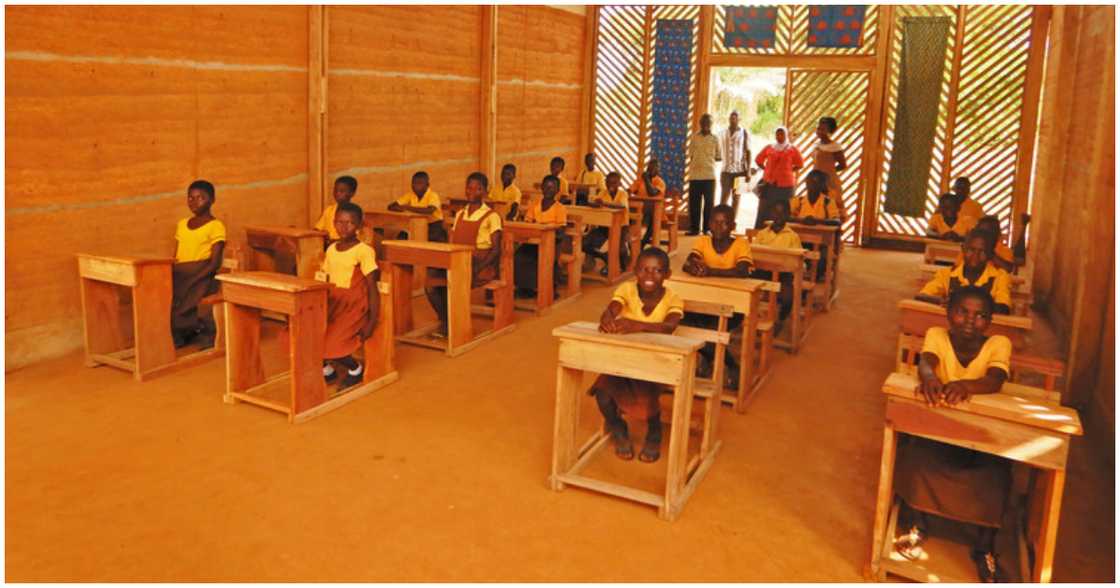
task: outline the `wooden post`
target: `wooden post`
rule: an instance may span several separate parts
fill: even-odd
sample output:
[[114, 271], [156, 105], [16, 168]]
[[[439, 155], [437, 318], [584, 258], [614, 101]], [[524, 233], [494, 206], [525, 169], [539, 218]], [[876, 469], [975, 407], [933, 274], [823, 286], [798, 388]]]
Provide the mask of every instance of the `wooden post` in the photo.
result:
[[951, 62], [950, 82], [947, 109], [944, 163], [939, 184], [941, 193], [948, 192], [952, 173], [952, 161], [958, 101], [961, 63], [963, 51], [964, 33], [968, 7], [963, 5], [957, 8], [957, 13], [954, 50]]
[[711, 61], [713, 48], [714, 26], [714, 5], [701, 5], [700, 10], [699, 22], [700, 38], [697, 63], [698, 70], [697, 75], [696, 101], [694, 111], [693, 128], [699, 128], [699, 119], [708, 109], [711, 73]]
[[884, 106], [887, 98], [889, 78], [888, 74], [891, 57], [890, 49], [894, 25], [894, 7], [889, 5], [879, 5], [879, 27], [875, 55], [875, 64], [869, 81], [868, 104], [865, 122], [864, 155], [864, 169], [862, 175], [863, 188], [861, 192], [863, 199], [860, 209], [860, 226], [857, 226], [857, 242], [868, 243], [877, 226], [878, 206], [878, 193], [880, 185], [882, 168], [882, 141], [886, 120], [886, 110]]
[[328, 20], [327, 6], [308, 6], [308, 208], [308, 225], [314, 224], [323, 210], [326, 195], [330, 193], [326, 171], [327, 84], [328, 44], [327, 24]]
[[1053, 8], [1047, 5], [1036, 5], [1033, 7], [1030, 46], [1020, 123], [1020, 129], [1012, 197], [1012, 210], [1009, 231], [1011, 235], [1016, 234], [1021, 213], [1026, 212], [1029, 198], [1031, 175], [1038, 128], [1038, 115], [1041, 99], [1041, 89], [1046, 49], [1046, 41]]
[[648, 153], [649, 116], [652, 87], [651, 73], [652, 45], [652, 40], [654, 33], [652, 14], [654, 8], [648, 5], [645, 9], [645, 16], [643, 28], [643, 56], [640, 109], [639, 116], [639, 144], [636, 176], [640, 176], [644, 168], [644, 163], [647, 159]]
[[584, 154], [593, 151], [593, 136], [595, 120], [595, 106], [597, 86], [597, 57], [599, 33], [599, 28], [598, 24], [600, 7], [596, 5], [587, 7], [585, 32], [584, 71], [583, 81], [580, 135], [580, 153]]
[[480, 144], [480, 169], [493, 181], [496, 176], [494, 167], [496, 159], [496, 134], [497, 72], [497, 46], [498, 6], [482, 6], [481, 70]]

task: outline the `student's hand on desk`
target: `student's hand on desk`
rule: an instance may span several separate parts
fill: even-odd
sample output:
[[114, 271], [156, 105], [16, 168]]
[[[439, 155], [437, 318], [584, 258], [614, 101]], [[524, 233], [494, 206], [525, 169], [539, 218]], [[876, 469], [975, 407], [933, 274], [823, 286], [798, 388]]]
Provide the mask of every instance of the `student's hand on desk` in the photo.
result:
[[704, 263], [698, 262], [694, 262], [692, 266], [692, 272], [687, 272], [698, 277], [705, 277], [709, 275], [709, 268]]
[[806, 225], [814, 225], [818, 223], [818, 219], [812, 216], [810, 216], [803, 219], [802, 218], [802, 223]]
[[592, 208], [600, 208], [604, 205], [601, 201], [597, 200], [596, 201], [588, 203], [588, 206]]
[[968, 400], [970, 396], [967, 386], [964, 382], [956, 381], [943, 385], [942, 390], [943, 404], [951, 406]]
[[931, 407], [938, 406], [942, 401], [944, 393], [944, 386], [937, 377], [931, 378], [921, 378], [919, 386], [916, 392], [916, 396], [921, 400], [925, 400], [926, 404]]

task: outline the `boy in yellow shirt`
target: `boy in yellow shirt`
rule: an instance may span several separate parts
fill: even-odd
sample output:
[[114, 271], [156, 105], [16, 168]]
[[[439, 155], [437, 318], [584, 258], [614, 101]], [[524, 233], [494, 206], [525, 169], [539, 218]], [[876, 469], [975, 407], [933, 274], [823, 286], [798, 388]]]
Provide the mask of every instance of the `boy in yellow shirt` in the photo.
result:
[[[828, 177], [824, 172], [814, 169], [805, 178], [807, 196], [801, 196], [791, 199], [791, 221], [808, 225], [822, 224], [836, 226], [841, 225], [841, 217], [839, 209], [833, 200], [827, 196], [827, 187]], [[819, 246], [820, 260], [817, 266], [816, 280], [819, 282], [823, 280], [827, 268], [829, 247], [825, 245]]]
[[960, 204], [956, 196], [951, 193], [946, 193], [940, 196], [938, 211], [931, 217], [927, 231], [927, 236], [934, 238], [955, 241], [961, 241], [968, 232], [976, 225], [977, 219], [973, 217], [965, 215], [960, 212]]
[[[671, 334], [675, 331], [683, 315], [683, 300], [663, 284], [671, 275], [669, 256], [660, 248], [647, 248], [640, 253], [636, 265], [636, 279], [619, 285], [601, 317], [599, 331], [612, 334], [647, 333]], [[600, 375], [588, 392], [595, 396], [599, 408], [614, 443], [616, 456], [625, 460], [633, 459], [634, 453], [624, 416], [643, 417], [647, 420], [647, 432], [639, 460], [649, 463], [659, 460], [662, 429], [658, 396], [662, 387], [658, 384], [619, 376]]]
[[363, 365], [351, 355], [361, 346], [361, 342], [370, 337], [377, 322], [380, 297], [376, 286], [379, 272], [374, 249], [358, 239], [358, 232], [362, 226], [363, 210], [352, 202], [340, 202], [334, 215], [333, 222], [339, 238], [327, 248], [321, 270], [331, 286], [328, 292], [327, 315], [323, 352], [323, 374], [328, 384], [338, 378], [333, 364], [339, 364], [348, 371], [340, 384], [339, 391], [361, 383], [363, 374]]
[[970, 198], [971, 190], [971, 183], [968, 177], [960, 177], [955, 180], [952, 187], [952, 192], [956, 195], [961, 215], [973, 217], [978, 220], [984, 216], [984, 211], [980, 204], [975, 200]]
[[[799, 236], [787, 224], [790, 211], [789, 200], [783, 199], [773, 200], [770, 217], [772, 220], [755, 234], [752, 245], [778, 248], [803, 249]], [[780, 333], [784, 322], [792, 310], [793, 296], [793, 274], [786, 272], [780, 272], [777, 280], [782, 285], [779, 294], [779, 316], [772, 331], [776, 335]], [[757, 279], [774, 280], [773, 272], [765, 270], [755, 269], [750, 276]]]
[[[567, 223], [567, 211], [563, 204], [556, 200], [559, 183], [558, 178], [549, 174], [541, 180], [542, 200], [534, 204], [526, 211], [525, 222], [543, 224], [558, 224], [563, 225]], [[514, 280], [518, 296], [525, 297], [535, 297], [538, 277], [538, 246], [530, 243], [521, 243], [514, 256]], [[554, 295], [559, 295], [554, 286], [559, 284], [561, 277], [561, 267], [557, 257], [554, 261], [553, 277]], [[565, 237], [563, 231], [557, 231], [555, 251], [557, 255], [564, 249]]]
[[191, 218], [180, 220], [176, 227], [175, 237], [177, 244], [174, 263], [172, 267], [172, 289], [171, 322], [172, 337], [175, 347], [181, 347], [198, 337], [203, 349], [213, 347], [216, 330], [212, 317], [199, 317], [198, 304], [206, 295], [218, 292], [218, 284], [214, 278], [221, 266], [226, 238], [226, 229], [223, 223], [212, 215], [211, 208], [216, 199], [214, 185], [204, 180], [198, 180], [190, 184], [187, 194], [187, 205], [192, 214]]
[[[634, 181], [629, 190], [630, 194], [639, 197], [654, 197], [665, 198], [666, 184], [659, 174], [659, 161], [652, 157], [647, 164], [646, 170]], [[640, 243], [643, 247], [649, 245], [652, 239], [653, 231], [653, 217], [654, 203], [643, 202], [641, 221], [647, 227]]]
[[955, 290], [965, 286], [974, 286], [982, 288], [990, 294], [995, 302], [995, 312], [1001, 314], [1009, 314], [1011, 305], [1010, 274], [991, 263], [994, 237], [990, 232], [980, 229], [975, 229], [970, 232], [962, 243], [963, 262], [948, 268], [940, 268], [915, 298], [921, 300], [937, 304], [944, 304]]
[[566, 162], [562, 157], [556, 156], [550, 160], [550, 174], [558, 178], [560, 187], [558, 193], [558, 197], [560, 201], [567, 204], [571, 203], [569, 183], [567, 179], [563, 177], [563, 172], [566, 166]]
[[[629, 210], [629, 200], [628, 193], [621, 189], [621, 176], [616, 170], [607, 174], [605, 181], [606, 189], [595, 196], [589, 204], [593, 209], [602, 207], [614, 209]], [[607, 252], [601, 251], [609, 241], [609, 227], [594, 227], [585, 236], [583, 240], [583, 249], [589, 262], [593, 264], [595, 259], [603, 260], [603, 267], [600, 272], [605, 277], [608, 273], [608, 267]], [[623, 224], [620, 237], [619, 258], [620, 267], [626, 268], [630, 257], [627, 235], [629, 229], [628, 224]], [[588, 269], [594, 269], [592, 264]]]
[[315, 224], [314, 229], [328, 232], [328, 241], [335, 241], [340, 238], [334, 226], [334, 218], [339, 205], [350, 202], [356, 194], [358, 183], [354, 177], [346, 175], [336, 178], [333, 189], [333, 196], [335, 203], [325, 209]]
[[507, 220], [513, 221], [517, 219], [522, 197], [522, 193], [514, 181], [516, 177], [516, 166], [510, 162], [502, 166], [501, 175], [501, 187], [496, 184], [492, 187], [488, 198], [494, 205], [494, 209]]
[[[596, 165], [596, 157], [594, 153], [587, 153], [584, 158], [584, 168], [576, 177], [576, 183], [583, 185], [593, 185], [598, 194], [606, 190], [605, 180], [605, 176], [602, 172], [595, 169]], [[576, 205], [586, 205], [589, 203], [590, 195], [589, 191], [585, 188], [577, 189], [576, 198]]]
[[435, 242], [447, 242], [447, 233], [443, 226], [443, 216], [440, 197], [434, 190], [430, 189], [430, 182], [429, 175], [424, 171], [418, 171], [413, 176], [411, 182], [411, 191], [403, 195], [397, 200], [388, 205], [389, 211], [404, 212], [410, 212], [427, 215], [429, 219], [428, 232], [428, 240]]

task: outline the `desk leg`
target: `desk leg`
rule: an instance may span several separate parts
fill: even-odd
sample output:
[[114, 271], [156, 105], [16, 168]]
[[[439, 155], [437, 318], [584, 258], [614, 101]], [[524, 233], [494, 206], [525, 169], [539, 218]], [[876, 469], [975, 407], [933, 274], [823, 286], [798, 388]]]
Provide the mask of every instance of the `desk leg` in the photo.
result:
[[576, 369], [557, 366], [556, 407], [554, 426], [554, 443], [552, 461], [552, 475], [550, 479], [550, 485], [553, 490], [562, 490], [564, 486], [558, 479], [559, 475], [569, 472], [578, 459], [576, 436], [578, 432], [579, 400], [583, 371]]
[[309, 279], [314, 279], [315, 274], [321, 265], [324, 253], [324, 242], [322, 237], [316, 236], [300, 238], [297, 243], [296, 261], [297, 267], [296, 269], [298, 277]]
[[[612, 215], [612, 222], [609, 228], [608, 249], [608, 283], [614, 283], [618, 278], [620, 273], [621, 231], [621, 223], [622, 219], [626, 215]], [[631, 255], [635, 256], [639, 253], [632, 250]]]
[[803, 277], [803, 273], [800, 269], [794, 272], [792, 281], [793, 293], [790, 327], [791, 347], [790, 351], [795, 354], [798, 352], [801, 340], [801, 330], [802, 324], [801, 317], [801, 313], [803, 306], [802, 300], [803, 290], [801, 284]]
[[390, 284], [378, 283], [380, 299], [378, 321], [372, 336], [363, 343], [363, 354], [365, 365], [363, 383], [368, 383], [395, 371], [395, 342], [393, 333], [395, 326], [393, 322], [394, 310]]
[[94, 354], [104, 354], [122, 350], [128, 347], [126, 330], [123, 326], [117, 287], [112, 284], [88, 278], [80, 278], [86, 362], [87, 366], [92, 367], [99, 364], [90, 357]]
[[133, 297], [134, 340], [136, 353], [134, 377], [139, 381], [143, 379], [144, 374], [154, 369], [175, 363], [176, 355], [170, 330], [172, 290], [171, 265], [144, 265], [137, 267], [137, 285], [132, 289]]
[[883, 573], [880, 561], [889, 517], [893, 500], [893, 480], [897, 443], [897, 434], [890, 423], [886, 423], [884, 429], [883, 446], [880, 469], [880, 476], [876, 504], [872, 546], [871, 571], [873, 576], [881, 579]]
[[553, 301], [553, 284], [555, 257], [555, 238], [551, 235], [545, 235], [538, 246], [538, 262], [537, 313], [541, 312], [551, 306]]
[[676, 519], [683, 507], [681, 503], [685, 483], [687, 479], [687, 454], [693, 397], [693, 385], [697, 352], [693, 352], [685, 358], [679, 384], [674, 388], [667, 463], [667, 477], [664, 501], [659, 511], [660, 518], [671, 521]]
[[1045, 470], [1039, 472], [1040, 484], [1045, 494], [1043, 499], [1044, 513], [1036, 547], [1036, 560], [1031, 581], [1038, 583], [1049, 583], [1051, 579], [1059, 518], [1065, 479], [1065, 470]]
[[743, 331], [741, 342], [742, 347], [739, 362], [739, 384], [737, 392], [736, 412], [744, 413], [746, 409], [746, 401], [748, 392], [752, 389], [755, 375], [755, 341], [757, 337], [758, 310], [760, 303], [760, 293], [758, 289], [749, 293], [750, 298], [748, 311], [745, 315], [742, 327]]
[[[424, 242], [428, 242], [428, 222], [426, 217], [424, 218], [409, 219], [408, 223], [409, 239], [410, 241]], [[427, 275], [427, 268], [424, 266], [414, 266], [414, 272], [419, 276], [423, 277]], [[417, 289], [418, 293], [423, 294], [423, 287]]]
[[227, 388], [224, 400], [229, 403], [235, 402], [230, 393], [240, 392], [263, 383], [265, 379], [260, 357], [260, 310], [232, 303], [224, 303], [226, 315], [226, 370]]
[[654, 208], [652, 222], [653, 222], [652, 233], [652, 239], [651, 243], [653, 247], [661, 248], [661, 235], [664, 212], [664, 201], [661, 200], [655, 203]]
[[292, 410], [289, 416], [289, 422], [302, 413], [321, 404], [326, 401], [326, 390], [322, 372], [327, 305], [327, 294], [324, 289], [300, 294], [297, 300], [296, 312], [289, 317], [290, 338], [289, 336], [291, 403]]
[[470, 252], [457, 252], [452, 254], [447, 273], [447, 281], [448, 351], [449, 355], [457, 348], [473, 340], [473, 330], [471, 318], [471, 283], [472, 261]]
[[[394, 322], [394, 334], [398, 336], [411, 332], [413, 328], [411, 293], [413, 280], [414, 266], [391, 263], [390, 280], [392, 302], [394, 306], [392, 314]], [[420, 275], [422, 283], [425, 275]]]

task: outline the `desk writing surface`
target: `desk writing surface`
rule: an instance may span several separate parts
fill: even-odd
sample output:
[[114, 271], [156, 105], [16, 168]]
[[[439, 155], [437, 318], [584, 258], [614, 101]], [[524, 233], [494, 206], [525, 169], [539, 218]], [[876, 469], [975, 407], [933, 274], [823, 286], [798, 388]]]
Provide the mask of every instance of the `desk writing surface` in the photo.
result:
[[154, 256], [136, 255], [105, 255], [86, 253], [78, 253], [77, 256], [82, 259], [102, 261], [114, 263], [133, 265], [160, 264], [175, 263], [174, 257], [153, 255]]
[[430, 251], [450, 252], [463, 251], [472, 251], [473, 247], [467, 245], [436, 242], [405, 240], [386, 240], [381, 243], [387, 248], [393, 247], [411, 249], [418, 249]]
[[329, 283], [317, 281], [280, 273], [259, 271], [235, 272], [216, 275], [217, 279], [223, 282], [293, 293], [321, 289], [326, 289], [330, 287]]
[[266, 226], [254, 225], [245, 227], [246, 232], [255, 232], [294, 238], [301, 238], [319, 236], [325, 237], [327, 233], [323, 231], [319, 231], [314, 229], [278, 226]]
[[567, 210], [580, 214], [583, 218], [585, 224], [600, 226], [610, 226], [614, 220], [615, 215], [625, 218], [628, 213], [625, 209], [616, 209], [605, 207], [595, 207], [575, 205], [570, 205]]
[[698, 349], [704, 345], [706, 341], [672, 335], [652, 333], [614, 334], [599, 333], [599, 323], [583, 321], [570, 323], [556, 328], [552, 331], [553, 336], [562, 338], [614, 345], [643, 350], [681, 354], [686, 354]]
[[839, 231], [841, 227], [838, 225], [831, 225], [820, 223], [810, 225], [810, 224], [790, 222], [788, 225], [795, 230], [799, 231], [803, 230], [807, 232], [830, 233], [835, 233]]
[[555, 230], [560, 230], [566, 228], [566, 225], [562, 224], [540, 223], [525, 222], [505, 221], [502, 228], [508, 228], [517, 231], [522, 231], [543, 232]]

